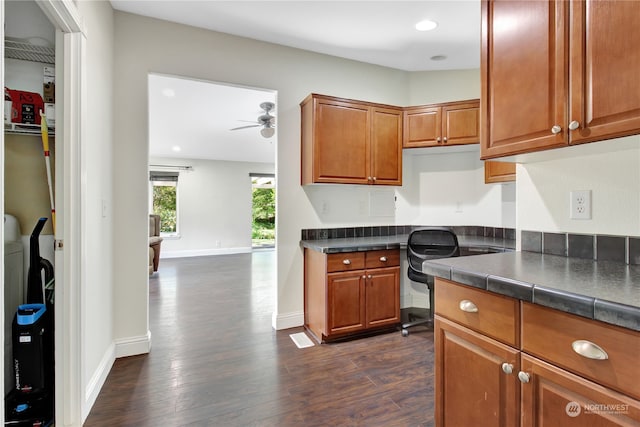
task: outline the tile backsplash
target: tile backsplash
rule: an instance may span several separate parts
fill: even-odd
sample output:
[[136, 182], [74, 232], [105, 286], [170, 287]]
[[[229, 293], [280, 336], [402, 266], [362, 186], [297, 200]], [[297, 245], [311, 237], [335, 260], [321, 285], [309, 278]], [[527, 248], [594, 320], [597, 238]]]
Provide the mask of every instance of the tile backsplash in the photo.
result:
[[[372, 226], [316, 229], [303, 229], [301, 235], [301, 240], [317, 240], [343, 238], [384, 236], [403, 235], [408, 234], [414, 229], [425, 227], [427, 225], [390, 225], [386, 226]], [[457, 235], [478, 236], [501, 238], [515, 240], [515, 229], [477, 226], [449, 226]]]
[[532, 252], [603, 261], [612, 261], [640, 265], [640, 238], [628, 236], [596, 235], [548, 232], [521, 230], [521, 250]]

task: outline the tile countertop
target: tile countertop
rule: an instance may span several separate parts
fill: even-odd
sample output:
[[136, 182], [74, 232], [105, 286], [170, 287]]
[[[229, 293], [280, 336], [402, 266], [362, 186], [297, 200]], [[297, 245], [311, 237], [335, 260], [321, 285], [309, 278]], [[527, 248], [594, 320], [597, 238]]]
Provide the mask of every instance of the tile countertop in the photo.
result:
[[[333, 253], [366, 251], [388, 249], [405, 249], [408, 241], [408, 234], [401, 234], [401, 235], [366, 237], [342, 238], [314, 240], [302, 240], [300, 244], [302, 247], [325, 253]], [[489, 237], [457, 235], [460, 247], [468, 249], [472, 251], [476, 249], [480, 250], [485, 249], [489, 249], [502, 252], [506, 250], [511, 251], [515, 249], [515, 241], [507, 239]]]
[[608, 261], [597, 261], [528, 252], [507, 252], [502, 253], [432, 260], [423, 262], [423, 271], [428, 274], [559, 310], [634, 330], [640, 331], [640, 265], [631, 265]]

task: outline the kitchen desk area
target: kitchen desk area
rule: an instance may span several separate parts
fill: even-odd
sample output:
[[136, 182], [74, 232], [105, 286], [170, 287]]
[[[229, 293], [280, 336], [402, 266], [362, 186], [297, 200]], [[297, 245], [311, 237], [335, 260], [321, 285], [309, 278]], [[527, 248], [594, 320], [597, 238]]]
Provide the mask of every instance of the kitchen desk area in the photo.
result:
[[[304, 251], [305, 273], [305, 327], [319, 343], [398, 326], [401, 320], [401, 286], [411, 286], [406, 274], [406, 267], [402, 267], [409, 234], [413, 230], [422, 226], [389, 226], [385, 227], [364, 227], [344, 229], [303, 230], [301, 244]], [[471, 226], [467, 227], [451, 227], [457, 234], [462, 256], [486, 253], [498, 253], [515, 250], [514, 230], [510, 229]], [[426, 301], [427, 290], [420, 286], [420, 293]]]

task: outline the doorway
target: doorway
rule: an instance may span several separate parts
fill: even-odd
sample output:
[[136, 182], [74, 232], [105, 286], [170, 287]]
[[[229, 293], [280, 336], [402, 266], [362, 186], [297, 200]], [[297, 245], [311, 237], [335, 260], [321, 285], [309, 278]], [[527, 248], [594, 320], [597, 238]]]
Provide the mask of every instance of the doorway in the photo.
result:
[[260, 174], [250, 173], [252, 188], [252, 247], [254, 250], [259, 249], [271, 249], [275, 248], [276, 221], [275, 187], [275, 174]]

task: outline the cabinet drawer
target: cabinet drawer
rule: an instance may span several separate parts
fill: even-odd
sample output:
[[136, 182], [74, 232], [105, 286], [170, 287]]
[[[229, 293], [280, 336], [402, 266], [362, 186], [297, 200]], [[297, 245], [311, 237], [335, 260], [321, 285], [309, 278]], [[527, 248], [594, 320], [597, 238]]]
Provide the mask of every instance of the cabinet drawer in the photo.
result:
[[365, 262], [366, 268], [376, 268], [385, 267], [400, 266], [400, 257], [399, 250], [378, 250], [376, 251], [372, 251], [366, 252], [365, 258]]
[[327, 272], [350, 271], [364, 269], [365, 267], [365, 252], [348, 252], [346, 253], [327, 254]]
[[436, 278], [435, 285], [435, 313], [497, 340], [515, 347], [519, 346], [519, 301], [514, 299], [491, 293], [455, 283], [444, 279]]
[[[640, 333], [554, 310], [528, 303], [522, 303], [522, 350], [526, 352], [598, 383], [640, 400], [640, 366], [637, 361], [640, 350]], [[607, 354], [607, 358], [603, 360], [589, 358], [577, 353], [573, 348], [575, 341], [587, 341], [597, 345]], [[583, 342], [583, 348], [591, 346]]]

